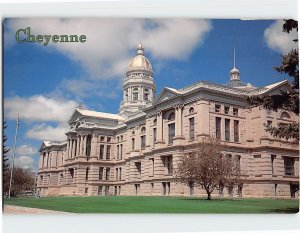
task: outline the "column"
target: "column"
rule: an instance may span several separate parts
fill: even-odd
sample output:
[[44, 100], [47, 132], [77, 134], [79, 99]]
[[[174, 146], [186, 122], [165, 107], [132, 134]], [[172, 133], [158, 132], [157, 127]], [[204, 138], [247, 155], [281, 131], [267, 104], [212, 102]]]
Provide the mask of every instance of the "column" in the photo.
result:
[[66, 159], [65, 160], [69, 157], [68, 154], [69, 156], [70, 144], [70, 139], [68, 139], [67, 142], [67, 146], [66, 155]]
[[76, 140], [74, 139], [71, 141], [73, 142], [72, 145], [72, 151], [71, 158], [74, 158], [75, 156]]
[[87, 154], [87, 149], [86, 151], [87, 147], [87, 135], [84, 135], [84, 145], [83, 156], [86, 156]]
[[162, 112], [159, 112], [157, 115], [157, 141], [163, 141], [163, 127]]
[[77, 139], [77, 141], [76, 146], [77, 144], [76, 155], [74, 156], [79, 156], [80, 154], [80, 137], [78, 134]]
[[176, 144], [180, 144], [180, 141], [184, 139], [184, 137], [182, 133], [182, 107], [184, 107], [180, 104], [175, 107], [175, 132], [174, 143]]

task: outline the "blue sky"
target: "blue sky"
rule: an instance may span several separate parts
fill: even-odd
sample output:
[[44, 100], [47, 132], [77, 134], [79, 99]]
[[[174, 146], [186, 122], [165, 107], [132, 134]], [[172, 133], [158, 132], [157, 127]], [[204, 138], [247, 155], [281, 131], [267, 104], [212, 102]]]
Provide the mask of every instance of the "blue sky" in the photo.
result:
[[[37, 168], [38, 150], [42, 140], [63, 139], [67, 126], [67, 121], [74, 109], [79, 103], [92, 110], [117, 113], [122, 96], [122, 79], [126, 72], [129, 61], [135, 54], [135, 49], [141, 39], [145, 49], [145, 54], [152, 64], [154, 70], [157, 89], [157, 96], [164, 86], [176, 88], [181, 88], [202, 80], [223, 84], [229, 82], [229, 73], [233, 66], [233, 48], [236, 48], [236, 65], [241, 73], [241, 80], [259, 87], [288, 78], [278, 73], [272, 68], [280, 63], [281, 55], [286, 53], [295, 45], [290, 41], [295, 34], [288, 35], [281, 32], [282, 20], [253, 20], [249, 21], [233, 20], [166, 19], [36, 19], [32, 19], [5, 19], [4, 24], [4, 115], [7, 122], [6, 134], [8, 138], [7, 145], [12, 149], [17, 113], [19, 112], [21, 116], [17, 148], [17, 164], [24, 167]], [[50, 44], [46, 46], [35, 43], [16, 43], [15, 38], [15, 32], [19, 29], [30, 26], [33, 34], [75, 34], [87, 36], [87, 42], [83, 44]]]

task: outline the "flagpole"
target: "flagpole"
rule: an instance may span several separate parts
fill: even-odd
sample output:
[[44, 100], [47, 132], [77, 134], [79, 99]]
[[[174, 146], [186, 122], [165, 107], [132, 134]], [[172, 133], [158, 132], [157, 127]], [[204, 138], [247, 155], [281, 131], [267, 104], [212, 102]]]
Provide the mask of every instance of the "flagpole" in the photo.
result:
[[13, 154], [12, 164], [10, 177], [9, 190], [8, 198], [10, 198], [11, 193], [12, 179], [13, 172], [14, 166], [14, 162], [15, 156], [16, 146], [17, 136], [19, 124], [19, 115], [18, 113], [16, 128], [14, 143]]

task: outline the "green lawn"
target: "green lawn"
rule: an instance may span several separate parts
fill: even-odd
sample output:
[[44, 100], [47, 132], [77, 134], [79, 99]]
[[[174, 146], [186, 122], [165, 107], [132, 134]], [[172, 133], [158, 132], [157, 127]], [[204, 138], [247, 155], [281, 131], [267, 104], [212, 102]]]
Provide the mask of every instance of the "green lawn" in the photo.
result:
[[172, 197], [159, 197], [115, 196], [95, 196], [93, 197], [55, 197], [33, 198], [18, 198], [4, 199], [4, 204], [11, 205], [15, 205], [28, 207], [45, 209], [61, 211], [77, 213], [295, 213], [299, 211], [299, 200], [285, 200], [263, 199], [214, 199], [210, 201], [204, 199], [196, 198]]

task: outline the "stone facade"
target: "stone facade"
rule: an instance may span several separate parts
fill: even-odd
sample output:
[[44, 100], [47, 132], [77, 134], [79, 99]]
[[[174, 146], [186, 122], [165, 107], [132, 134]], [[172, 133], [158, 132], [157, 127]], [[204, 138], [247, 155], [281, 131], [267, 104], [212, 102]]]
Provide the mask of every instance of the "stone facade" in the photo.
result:
[[288, 141], [275, 138], [265, 132], [263, 124], [271, 124], [275, 125], [299, 121], [298, 115], [282, 110], [268, 111], [259, 107], [250, 108], [244, 97], [248, 95], [257, 94], [261, 95], [274, 94], [290, 88], [288, 81], [284, 81], [260, 88], [256, 88], [249, 84], [241, 83], [239, 70], [234, 67], [230, 74], [231, 78], [229, 83], [224, 85], [202, 82], [180, 89], [164, 88], [158, 96], [154, 99], [155, 89], [152, 67], [149, 61], [144, 55], [144, 49], [140, 43], [136, 56], [131, 60], [124, 82], [124, 98], [120, 105], [120, 114], [111, 114], [92, 111], [77, 107], [69, 121], [70, 129], [67, 133], [67, 142], [43, 142], [40, 151], [40, 159], [38, 175], [38, 191], [41, 196], [70, 195], [147, 195], [202, 196], [207, 194], [203, 189], [189, 187], [175, 182], [174, 175], [178, 160], [183, 152], [200, 139], [212, 135], [217, 137], [226, 142], [226, 153], [239, 160], [243, 174], [243, 185], [230, 190], [220, 188], [214, 192], [215, 196], [285, 198], [298, 197], [299, 181], [299, 150], [298, 145]]

